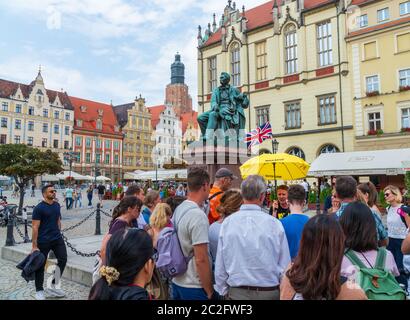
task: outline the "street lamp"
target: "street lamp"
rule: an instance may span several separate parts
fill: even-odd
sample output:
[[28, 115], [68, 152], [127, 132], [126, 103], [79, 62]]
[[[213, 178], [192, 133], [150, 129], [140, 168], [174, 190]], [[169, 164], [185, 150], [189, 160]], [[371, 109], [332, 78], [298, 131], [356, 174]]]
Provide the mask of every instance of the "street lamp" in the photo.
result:
[[275, 154], [277, 153], [278, 149], [279, 142], [275, 139], [273, 140], [272, 141], [272, 153]]
[[[278, 149], [279, 142], [275, 139], [273, 140], [272, 141], [272, 153], [275, 154], [277, 153]], [[273, 162], [274, 177], [275, 189], [275, 194], [277, 200], [277, 188], [276, 171], [276, 162]]]

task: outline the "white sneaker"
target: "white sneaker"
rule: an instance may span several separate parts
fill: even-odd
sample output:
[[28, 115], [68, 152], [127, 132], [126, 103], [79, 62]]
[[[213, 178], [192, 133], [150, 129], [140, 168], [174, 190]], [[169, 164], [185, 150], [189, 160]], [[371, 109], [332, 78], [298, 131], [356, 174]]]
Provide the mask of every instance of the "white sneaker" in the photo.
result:
[[35, 295], [35, 299], [38, 300], [43, 300], [47, 299], [45, 297], [44, 291], [37, 291]]
[[66, 296], [63, 290], [55, 288], [55, 287], [53, 284], [52, 287], [47, 289], [48, 293], [54, 297], [59, 298], [64, 298]]

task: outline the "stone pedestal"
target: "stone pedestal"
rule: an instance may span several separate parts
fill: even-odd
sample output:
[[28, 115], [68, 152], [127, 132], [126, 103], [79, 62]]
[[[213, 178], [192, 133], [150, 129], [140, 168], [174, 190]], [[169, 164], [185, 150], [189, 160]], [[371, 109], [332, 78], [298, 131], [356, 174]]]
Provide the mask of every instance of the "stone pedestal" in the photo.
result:
[[233, 183], [233, 187], [239, 188], [242, 181], [239, 167], [248, 160], [249, 160], [251, 155], [246, 148], [241, 146], [237, 147], [233, 146], [204, 146], [198, 143], [192, 143], [183, 154], [184, 160], [188, 162], [189, 167], [196, 166], [205, 167], [210, 176], [212, 184], [214, 181], [216, 171], [221, 168], [226, 168], [232, 171], [234, 175], [238, 177]]

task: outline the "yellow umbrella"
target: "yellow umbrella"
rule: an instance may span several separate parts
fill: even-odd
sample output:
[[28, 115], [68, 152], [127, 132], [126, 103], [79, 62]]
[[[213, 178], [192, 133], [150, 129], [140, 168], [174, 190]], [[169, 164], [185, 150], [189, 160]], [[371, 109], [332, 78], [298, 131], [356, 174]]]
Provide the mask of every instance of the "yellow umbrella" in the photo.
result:
[[285, 153], [270, 154], [266, 153], [253, 158], [245, 162], [240, 168], [242, 178], [244, 179], [250, 175], [258, 175], [262, 176], [267, 180], [295, 180], [305, 178], [308, 172], [310, 165], [301, 158]]

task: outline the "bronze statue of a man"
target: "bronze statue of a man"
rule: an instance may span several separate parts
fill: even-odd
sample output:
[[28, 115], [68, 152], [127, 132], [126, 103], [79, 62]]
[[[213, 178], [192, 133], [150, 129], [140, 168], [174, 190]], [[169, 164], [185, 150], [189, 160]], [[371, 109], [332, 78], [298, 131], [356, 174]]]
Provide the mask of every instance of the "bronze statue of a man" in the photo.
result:
[[230, 85], [230, 76], [227, 72], [222, 72], [220, 78], [221, 86], [213, 90], [211, 100], [211, 107], [210, 111], [205, 112], [197, 118], [203, 138], [206, 140], [212, 138], [206, 134], [213, 136], [214, 131], [221, 128], [224, 132], [230, 129], [234, 129], [239, 138], [239, 131], [244, 129], [246, 120], [244, 111], [249, 105], [249, 100], [246, 94], [242, 94], [236, 87]]

